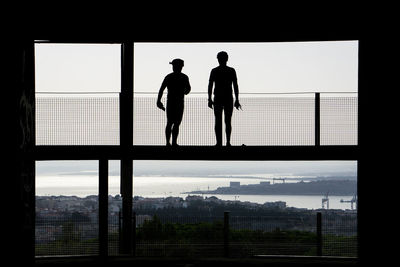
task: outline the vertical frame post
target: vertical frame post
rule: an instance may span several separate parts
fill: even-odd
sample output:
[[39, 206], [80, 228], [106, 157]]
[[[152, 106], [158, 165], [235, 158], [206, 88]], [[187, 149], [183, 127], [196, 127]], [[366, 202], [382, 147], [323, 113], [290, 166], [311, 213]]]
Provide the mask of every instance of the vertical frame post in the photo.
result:
[[317, 215], [317, 256], [322, 256], [322, 223], [321, 212], [318, 212]]
[[131, 254], [132, 250], [132, 218], [133, 180], [133, 163], [132, 158], [130, 155], [133, 144], [133, 42], [124, 42], [121, 46], [121, 83], [120, 106], [120, 137], [121, 159], [121, 184], [122, 206], [122, 245], [121, 252], [124, 254]]
[[133, 256], [135, 256], [136, 250], [136, 212], [133, 212], [132, 217], [132, 252]]
[[133, 172], [133, 168], [132, 159], [126, 158], [121, 160], [121, 186], [122, 192], [121, 190], [122, 200], [122, 238], [121, 242], [122, 246], [121, 251], [124, 254], [131, 254], [132, 246], [132, 209], [133, 191], [132, 187], [133, 185], [132, 180]]
[[12, 90], [10, 90], [15, 92], [16, 102], [14, 102], [16, 111], [16, 135], [15, 142], [13, 147], [17, 149], [16, 158], [16, 165], [14, 170], [15, 180], [15, 189], [13, 196], [17, 205], [14, 216], [16, 222], [9, 227], [15, 231], [8, 231], [13, 233], [11, 247], [13, 251], [8, 255], [14, 255], [14, 251], [19, 251], [12, 260], [17, 262], [30, 264], [34, 263], [35, 251], [35, 160], [34, 156], [35, 142], [35, 65], [34, 44], [33, 40], [28, 40], [17, 42], [13, 56], [15, 64], [11, 66], [14, 70], [16, 74]]
[[102, 259], [106, 259], [108, 256], [108, 160], [104, 159], [100, 159], [99, 162], [99, 254]]
[[320, 93], [315, 93], [315, 146], [319, 147], [320, 145]]
[[223, 232], [224, 240], [224, 257], [229, 257], [229, 211], [225, 211], [227, 212], [224, 212], [224, 229], [223, 227], [224, 234]]
[[133, 143], [133, 42], [125, 42], [121, 44], [121, 82], [120, 105], [120, 144], [121, 148], [126, 155], [131, 150]]
[[121, 255], [122, 253], [122, 246], [123, 248], [122, 241], [122, 215], [121, 211], [119, 211], [118, 216], [118, 238], [119, 242], [118, 245], [119, 250], [118, 250]]

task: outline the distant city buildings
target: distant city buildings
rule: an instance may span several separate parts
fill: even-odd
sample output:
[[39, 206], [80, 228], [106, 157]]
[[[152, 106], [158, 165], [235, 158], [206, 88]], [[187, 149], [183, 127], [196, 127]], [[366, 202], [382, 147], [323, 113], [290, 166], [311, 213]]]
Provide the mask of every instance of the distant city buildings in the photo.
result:
[[286, 202], [282, 201], [278, 201], [274, 202], [267, 202], [262, 205], [267, 208], [272, 208], [285, 209], [286, 207]]
[[240, 188], [240, 182], [230, 182], [230, 187], [233, 188]]
[[[208, 197], [197, 195], [189, 195], [184, 199], [180, 197], [148, 198], [137, 196], [133, 198], [133, 206], [136, 212], [136, 227], [140, 227], [147, 221], [151, 221], [155, 214], [169, 217], [173, 221], [179, 221], [181, 217], [216, 216], [226, 210], [242, 212], [241, 218], [250, 224], [245, 227], [256, 228], [271, 223], [270, 219], [266, 221], [260, 221], [259, 214], [272, 214], [279, 215], [273, 224], [277, 227], [287, 227], [287, 220], [280, 217], [290, 216], [291, 220], [302, 220], [300, 225], [295, 225], [293, 229], [305, 229], [312, 230], [314, 213], [322, 210], [311, 210], [288, 207], [284, 201], [267, 202], [262, 204], [236, 200], [222, 200], [214, 196]], [[35, 237], [36, 243], [44, 243], [62, 239], [71, 235], [75, 235], [82, 239], [98, 238], [98, 196], [93, 195], [82, 198], [74, 196], [36, 196], [36, 214]], [[122, 208], [122, 199], [120, 195], [108, 196], [109, 229], [114, 233], [120, 233], [120, 212]], [[342, 227], [337, 229], [336, 221], [351, 216], [352, 220], [356, 220], [356, 211], [350, 210], [323, 210], [324, 214], [329, 212], [333, 221], [325, 222], [332, 231], [343, 231]], [[310, 221], [307, 229], [303, 224], [307, 217]], [[355, 231], [351, 230], [348, 234], [353, 235]], [[232, 222], [232, 226], [241, 227]], [[212, 212], [214, 208], [218, 213]]]
[[[65, 213], [79, 213], [89, 217], [97, 218], [98, 206], [98, 196], [94, 195], [81, 198], [74, 196], [36, 196], [36, 215], [39, 217], [43, 216], [56, 218]], [[185, 199], [178, 197], [154, 198], [147, 198], [136, 196], [133, 199], [133, 206], [137, 209], [152, 209], [175, 208], [186, 208], [191, 205], [192, 202], [199, 201], [203, 202], [204, 204], [211, 203], [215, 203], [219, 204], [224, 203], [238, 203], [249, 208], [261, 207], [268, 208], [277, 208], [282, 209], [286, 208], [286, 202], [281, 201], [271, 202], [267, 202], [263, 204], [259, 204], [250, 202], [222, 200], [214, 196], [209, 197], [205, 197], [197, 195], [188, 195]], [[108, 196], [108, 211], [110, 215], [118, 215], [122, 208], [122, 199], [120, 195]], [[240, 182], [232, 186], [240, 186]]]

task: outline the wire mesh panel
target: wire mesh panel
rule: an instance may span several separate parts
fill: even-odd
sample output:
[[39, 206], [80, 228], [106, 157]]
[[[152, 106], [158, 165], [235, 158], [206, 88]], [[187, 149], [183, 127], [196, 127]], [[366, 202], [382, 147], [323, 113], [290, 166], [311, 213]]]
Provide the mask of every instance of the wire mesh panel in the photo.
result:
[[[214, 118], [213, 111], [207, 107], [207, 98], [198, 96], [194, 97], [185, 97], [183, 118], [180, 127], [178, 141], [180, 145], [215, 145], [214, 124]], [[134, 100], [134, 145], [166, 145], [165, 130], [167, 120], [166, 113], [156, 107], [156, 95], [150, 96], [145, 96], [135, 95]], [[165, 96], [162, 100], [165, 105]]]
[[36, 145], [119, 145], [119, 100], [118, 96], [80, 96], [62, 95], [52, 96], [36, 95]]
[[[274, 96], [254, 97], [243, 95], [240, 100], [243, 110], [234, 110], [232, 117], [232, 124], [231, 145], [314, 145], [314, 97], [278, 97]], [[208, 108], [207, 95], [198, 95], [186, 97], [184, 113], [179, 132], [178, 143], [182, 145], [214, 145], [216, 141], [214, 130], [215, 119], [213, 110]], [[167, 121], [165, 112], [156, 108], [156, 96], [141, 96], [137, 94], [134, 99], [134, 145], [165, 145], [165, 127]], [[223, 140], [226, 140], [225, 133], [223, 133]]]
[[[229, 216], [229, 224], [225, 225], [223, 216], [161, 216], [137, 215], [136, 220], [135, 255], [147, 257], [223, 257], [227, 244], [230, 258], [238, 257], [243, 258], [252, 257], [256, 255], [282, 255], [317, 256], [318, 245], [317, 230], [317, 220], [315, 212], [295, 215], [247, 216]], [[356, 214], [330, 213], [324, 213], [322, 217], [322, 256], [357, 257], [357, 221]], [[118, 243], [116, 229], [112, 233], [114, 241], [110, 245], [110, 252], [118, 253]], [[224, 239], [225, 227], [228, 227], [228, 240]]]
[[[36, 145], [119, 145], [119, 96], [70, 96], [60, 95], [54, 96], [36, 95]], [[283, 146], [300, 145], [315, 145], [315, 96], [293, 95], [282, 97], [273, 94], [257, 96], [242, 94], [240, 101], [244, 110], [234, 110], [232, 117], [232, 124], [231, 145]], [[320, 107], [321, 145], [356, 145], [358, 127], [357, 97], [321, 97]], [[214, 130], [215, 119], [213, 110], [208, 108], [206, 94], [194, 94], [185, 98], [185, 107], [178, 139], [179, 145], [191, 145], [195, 146], [214, 145], [216, 141]], [[165, 112], [156, 107], [156, 94], [149, 94], [145, 95], [136, 93], [134, 97], [133, 145], [166, 145], [165, 128], [167, 120]], [[225, 140], [225, 132], [222, 139]]]
[[321, 122], [321, 145], [357, 145], [358, 141], [357, 139], [358, 129], [358, 97], [346, 96], [334, 97], [322, 96], [320, 102], [321, 112], [320, 110]]
[[197, 216], [199, 217], [187, 216], [170, 217], [162, 216], [154, 216], [137, 225], [136, 234], [136, 249], [135, 253], [137, 256], [154, 257], [219, 257], [223, 255], [223, 217], [209, 217]]
[[59, 218], [47, 216], [36, 221], [35, 230], [35, 256], [74, 255], [96, 255], [99, 253], [98, 226], [98, 222], [86, 222], [78, 218], [75, 214], [75, 218], [62, 218], [60, 215]]
[[235, 110], [232, 119], [232, 139], [231, 144], [237, 145], [314, 145], [314, 105], [315, 101], [313, 97], [288, 97], [266, 96], [264, 97], [242, 97], [240, 100], [243, 110], [239, 111]]
[[322, 214], [322, 254], [325, 256], [336, 256], [357, 257], [358, 251], [357, 224], [357, 214], [355, 211], [354, 213], [338, 214], [332, 212], [330, 213]]
[[[134, 239], [134, 252], [136, 256], [149, 257], [222, 257], [228, 245], [229, 257], [239, 257], [244, 258], [256, 255], [283, 255], [316, 256], [318, 244], [317, 237], [317, 219], [315, 213], [297, 214], [299, 215], [284, 215], [258, 216], [254, 215], [246, 216], [230, 216], [226, 226], [223, 216], [176, 216], [139, 215], [135, 216], [136, 228]], [[74, 215], [67, 218], [62, 216], [53, 217], [49, 216], [42, 216], [37, 218], [35, 231], [36, 241], [35, 250], [36, 256], [65, 255], [93, 255], [98, 254], [98, 223], [85, 221], [83, 216]], [[330, 212], [322, 213], [322, 256], [357, 257], [358, 240], [357, 235], [357, 213]], [[115, 214], [109, 217], [109, 255], [120, 255], [122, 218]], [[228, 231], [228, 241], [224, 238]]]
[[214, 130], [214, 114], [212, 109], [208, 108], [208, 101], [206, 97], [198, 96], [193, 97], [187, 97], [185, 100], [185, 110], [184, 117], [182, 121], [182, 134], [179, 138], [183, 144], [194, 145], [214, 145], [216, 142]]
[[316, 223], [315, 216], [276, 216], [232, 216], [230, 219], [230, 250], [232, 256], [241, 257], [250, 257], [254, 255], [308, 255], [306, 256], [315, 255], [316, 251]]

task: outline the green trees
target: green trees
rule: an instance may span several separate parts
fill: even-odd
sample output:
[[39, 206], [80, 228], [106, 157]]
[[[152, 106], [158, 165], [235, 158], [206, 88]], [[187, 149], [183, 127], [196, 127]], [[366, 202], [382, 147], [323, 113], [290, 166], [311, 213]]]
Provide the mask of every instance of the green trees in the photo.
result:
[[[175, 222], [162, 222], [168, 220], [168, 217], [163, 217], [155, 215], [152, 219], [144, 222], [141, 226], [136, 229], [136, 238], [137, 246], [136, 255], [141, 256], [176, 256], [181, 257], [204, 256], [223, 256], [224, 227], [222, 218], [219, 220], [210, 221], [186, 222], [181, 223]], [[232, 224], [229, 230], [229, 248], [231, 257], [250, 257], [253, 255], [292, 255], [317, 256], [317, 235], [315, 231], [295, 230], [283, 230], [277, 227], [263, 230], [250, 229], [245, 227], [237, 228]], [[323, 255], [342, 256], [357, 257], [357, 241], [356, 236], [324, 235], [323, 248]]]
[[[222, 256], [224, 236], [223, 235], [223, 220], [210, 222], [186, 223], [175, 223], [167, 222], [163, 223], [158, 216], [154, 216], [152, 220], [145, 221], [136, 231], [136, 241], [139, 248], [139, 253], [145, 253], [152, 254], [155, 247], [163, 246], [163, 250], [155, 252], [158, 254], [177, 254], [188, 253], [180, 256], [205, 255], [210, 252], [208, 247], [214, 247], [214, 254], [218, 249], [221, 257]], [[271, 231], [267, 231], [246, 229], [235, 229], [229, 228], [229, 246], [231, 247], [232, 255], [236, 257], [248, 257], [252, 255], [259, 254], [315, 255], [316, 234], [311, 232], [301, 231], [282, 231], [278, 228]], [[186, 250], [181, 249], [185, 246]], [[207, 244], [206, 247], [201, 245]]]
[[188, 242], [217, 241], [222, 241], [222, 231], [223, 227], [222, 222], [217, 221], [210, 223], [205, 222], [195, 223], [172, 223], [170, 222], [162, 223], [160, 219], [157, 215], [154, 215], [152, 220], [148, 220], [144, 222], [142, 226], [138, 228], [136, 234], [136, 238], [137, 242], [156, 241], [161, 241]]

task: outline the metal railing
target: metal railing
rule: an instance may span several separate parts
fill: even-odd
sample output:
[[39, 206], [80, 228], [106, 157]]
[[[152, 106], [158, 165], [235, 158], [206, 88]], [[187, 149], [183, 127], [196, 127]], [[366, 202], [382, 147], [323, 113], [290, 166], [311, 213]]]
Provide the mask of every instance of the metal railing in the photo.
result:
[[[232, 145], [267, 146], [303, 146], [326, 145], [358, 145], [358, 98], [356, 93], [304, 93], [282, 94], [243, 94], [239, 97], [244, 111], [234, 111], [232, 119], [232, 134], [231, 141]], [[36, 94], [36, 145], [120, 145], [120, 103], [118, 94], [53, 94]], [[191, 93], [185, 99], [185, 108], [178, 141], [179, 145], [198, 146], [215, 145], [214, 122], [214, 115], [212, 110], [207, 107], [207, 94]], [[165, 145], [165, 138], [164, 131], [166, 123], [166, 116], [164, 112], [156, 108], [156, 93], [135, 93], [133, 101], [133, 145]]]
[[85, 221], [81, 221], [76, 219], [56, 218], [47, 217], [42, 219], [41, 221], [36, 221], [35, 230], [35, 256], [61, 256], [92, 255], [99, 255], [99, 237], [98, 233], [99, 231], [97, 222]]
[[[136, 215], [132, 218], [134, 228], [132, 242], [132, 254], [139, 257], [251, 257], [257, 255], [323, 256], [344, 257], [357, 257], [357, 215], [353, 213], [314, 213], [294, 215], [268, 216], [232, 216], [228, 211], [220, 216], [162, 216]], [[83, 255], [98, 255], [99, 251], [98, 227], [96, 222], [88, 222], [42, 218], [41, 222], [36, 222], [36, 256]], [[108, 250], [110, 255], [121, 255], [121, 228], [122, 220], [121, 215], [109, 216]]]

